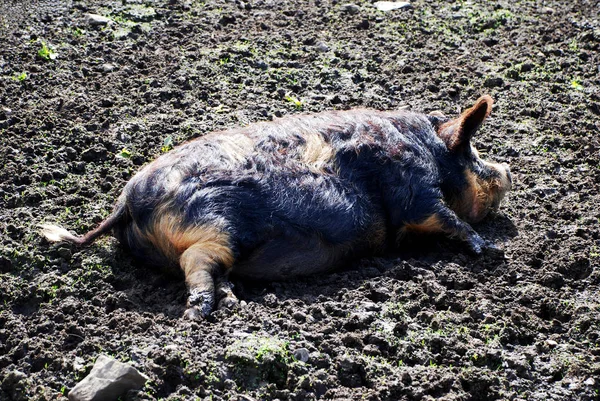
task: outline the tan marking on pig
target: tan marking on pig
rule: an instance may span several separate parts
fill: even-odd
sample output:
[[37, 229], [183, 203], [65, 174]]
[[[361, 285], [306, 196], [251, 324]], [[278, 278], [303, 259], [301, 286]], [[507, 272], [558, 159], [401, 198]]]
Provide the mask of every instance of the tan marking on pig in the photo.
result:
[[226, 135], [220, 135], [215, 142], [227, 157], [231, 160], [238, 163], [243, 163], [246, 159], [254, 150], [254, 142], [252, 139], [245, 135], [237, 133], [238, 134]]
[[[145, 234], [145, 237], [169, 259], [177, 263], [181, 255], [189, 248], [193, 246], [202, 248], [206, 256], [216, 263], [221, 265], [226, 269], [230, 268], [234, 261], [234, 257], [230, 245], [230, 239], [228, 234], [217, 227], [205, 224], [198, 226], [185, 228], [180, 217], [170, 213], [161, 213], [161, 209], [157, 210], [158, 216]], [[144, 234], [137, 228], [139, 234]], [[186, 275], [189, 273], [184, 271]]]
[[493, 163], [482, 160], [487, 167], [497, 171], [499, 173], [500, 177], [499, 181], [497, 182], [498, 186], [498, 190], [500, 198], [499, 201], [503, 198], [507, 191], [511, 189], [512, 185], [507, 172], [505, 168], [501, 164]]
[[317, 174], [323, 174], [323, 168], [333, 159], [334, 151], [330, 144], [326, 142], [321, 134], [314, 132], [311, 133], [307, 133], [304, 137], [306, 141], [304, 151], [301, 156], [301, 161], [308, 166], [309, 170]]
[[419, 223], [407, 223], [403, 226], [402, 231], [406, 232], [427, 233], [437, 233], [445, 231], [439, 217], [435, 214], [432, 214], [423, 221]]
[[164, 185], [164, 188], [168, 191], [172, 191], [179, 187], [182, 181], [183, 177], [183, 173], [175, 168], [172, 168], [166, 176], [166, 180], [163, 185]]
[[480, 221], [487, 216], [489, 212], [493, 210], [499, 203], [510, 186], [506, 172], [498, 169], [492, 165], [492, 168], [499, 171], [501, 177], [497, 179], [492, 179], [488, 181], [482, 179], [470, 170], [466, 170], [466, 175], [468, 186], [465, 194], [459, 199], [454, 202], [451, 207], [460, 217], [470, 223], [475, 223]]

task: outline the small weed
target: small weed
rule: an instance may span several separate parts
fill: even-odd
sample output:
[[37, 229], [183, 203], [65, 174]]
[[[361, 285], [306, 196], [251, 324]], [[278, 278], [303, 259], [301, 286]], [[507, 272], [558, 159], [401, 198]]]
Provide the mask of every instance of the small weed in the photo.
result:
[[16, 75], [12, 77], [13, 80], [21, 82], [25, 81], [27, 78], [27, 74], [26, 72], [22, 72], [21, 74]]
[[57, 53], [44, 42], [41, 42], [42, 46], [38, 51], [37, 53], [39, 57], [46, 61], [53, 60], [57, 58]]
[[124, 148], [116, 155], [123, 158], [131, 158], [132, 154], [128, 149]]
[[56, 296], [57, 292], [59, 288], [59, 286], [57, 285], [53, 285], [48, 291], [48, 293], [51, 299], [54, 299]]
[[163, 144], [161, 148], [161, 152], [165, 153], [169, 151], [173, 148], [173, 139], [171, 135], [169, 135], [164, 139]]
[[298, 110], [302, 109], [303, 108], [303, 104], [302, 101], [297, 98], [293, 96], [288, 96], [285, 96], [285, 100], [292, 104]]
[[575, 89], [576, 90], [583, 90], [583, 85], [582, 85], [580, 80], [576, 78], [571, 81], [571, 87]]
[[572, 52], [577, 52], [579, 49], [578, 43], [576, 39], [573, 39], [569, 44], [568, 46], [569, 50], [574, 51]]

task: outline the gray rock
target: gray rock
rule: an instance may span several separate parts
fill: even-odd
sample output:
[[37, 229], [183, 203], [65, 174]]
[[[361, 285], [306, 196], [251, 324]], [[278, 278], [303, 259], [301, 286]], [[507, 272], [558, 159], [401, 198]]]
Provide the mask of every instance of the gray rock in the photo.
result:
[[113, 22], [110, 18], [109, 18], [96, 14], [86, 14], [86, 21], [89, 25], [94, 26], [103, 26], [114, 23]]
[[380, 1], [373, 4], [379, 10], [385, 12], [391, 11], [399, 9], [405, 9], [410, 8], [413, 6], [408, 2], [400, 2], [384, 1]]
[[141, 5], [131, 5], [129, 10], [126, 11], [125, 14], [130, 20], [137, 22], [148, 22], [155, 18], [157, 14], [154, 8], [149, 6]]
[[106, 73], [114, 71], [116, 68], [117, 67], [113, 64], [109, 63], [104, 63], [106, 64], [103, 64], [101, 68], [102, 68], [103, 72], [107, 72]]
[[122, 363], [101, 354], [96, 361], [89, 375], [80, 382], [69, 392], [68, 397], [70, 401], [92, 401], [115, 400], [129, 390], [141, 388], [148, 379], [147, 377], [128, 364]]
[[360, 8], [358, 5], [352, 3], [348, 3], [340, 6], [341, 10], [350, 14], [355, 14], [359, 12]]
[[298, 348], [300, 349], [296, 349], [293, 353], [295, 359], [305, 363], [310, 359], [309, 352], [306, 348]]
[[329, 51], [330, 49], [328, 45], [323, 42], [319, 42], [315, 45], [315, 49], [320, 52], [324, 53]]

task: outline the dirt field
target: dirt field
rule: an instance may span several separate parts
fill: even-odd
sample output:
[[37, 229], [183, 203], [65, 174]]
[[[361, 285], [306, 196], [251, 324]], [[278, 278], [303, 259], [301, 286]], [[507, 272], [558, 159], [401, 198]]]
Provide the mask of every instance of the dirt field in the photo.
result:
[[[361, 0], [348, 5], [333, 1], [216, 0], [25, 1], [3, 0], [0, 10], [0, 400], [65, 400], [69, 390], [89, 372], [98, 355], [105, 354], [130, 363], [152, 379], [141, 390], [128, 393], [122, 400], [542, 400], [600, 400], [600, 59], [600, 7], [595, 1], [414, 1], [411, 8], [384, 12]], [[140, 166], [181, 142], [215, 130], [296, 113], [363, 106], [390, 110], [405, 105], [419, 111], [440, 110], [452, 116], [486, 92], [496, 100], [493, 113], [475, 142], [488, 159], [511, 164], [515, 184], [500, 213], [475, 228], [505, 251], [474, 257], [460, 243], [444, 238], [417, 238], [403, 244], [397, 253], [360, 261], [332, 274], [284, 283], [236, 283], [236, 292], [245, 305], [237, 311], [217, 311], [204, 323], [182, 321], [186, 297], [184, 283], [133, 261], [110, 236], [85, 249], [49, 244], [38, 235], [37, 223], [58, 223], [81, 234], [106, 217], [125, 183]], [[86, 13], [100, 14], [113, 20], [109, 25], [90, 25]]]

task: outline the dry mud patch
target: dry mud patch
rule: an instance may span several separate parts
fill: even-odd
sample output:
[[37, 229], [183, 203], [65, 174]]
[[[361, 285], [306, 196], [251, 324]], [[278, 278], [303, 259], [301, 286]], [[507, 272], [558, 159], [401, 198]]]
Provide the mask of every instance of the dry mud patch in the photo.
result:
[[[31, 2], [4, 1], [0, 11], [0, 400], [65, 399], [70, 389], [89, 372], [97, 356], [104, 353], [132, 364], [152, 379], [142, 390], [128, 393], [123, 399], [290, 400], [498, 400], [600, 400], [600, 252], [599, 27], [598, 4], [586, 1], [412, 2], [412, 7], [383, 14], [367, 1], [354, 1], [355, 8], [333, 1], [39, 1]], [[496, 99], [494, 112], [476, 141], [490, 159], [510, 163], [516, 184], [500, 213], [475, 228], [505, 251], [474, 258], [458, 243], [442, 238], [417, 238], [386, 257], [363, 260], [332, 274], [284, 283], [237, 283], [237, 293], [247, 304], [235, 312], [216, 312], [206, 323], [181, 321], [185, 297], [184, 284], [136, 263], [108, 237], [86, 250], [44, 243], [34, 226], [41, 222], [58, 222], [79, 233], [92, 228], [107, 215], [125, 182], [139, 167], [176, 144], [210, 131], [295, 113], [364, 106], [389, 110], [404, 105], [423, 111], [441, 110], [450, 116], [486, 92]], [[112, 19], [109, 25], [91, 26], [85, 17], [90, 12]]]

